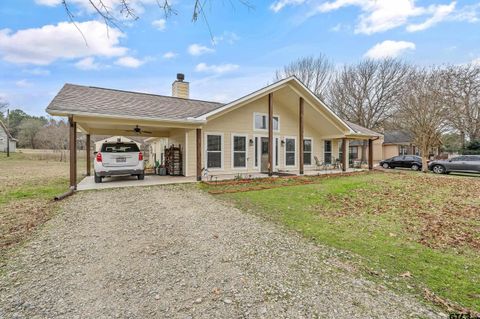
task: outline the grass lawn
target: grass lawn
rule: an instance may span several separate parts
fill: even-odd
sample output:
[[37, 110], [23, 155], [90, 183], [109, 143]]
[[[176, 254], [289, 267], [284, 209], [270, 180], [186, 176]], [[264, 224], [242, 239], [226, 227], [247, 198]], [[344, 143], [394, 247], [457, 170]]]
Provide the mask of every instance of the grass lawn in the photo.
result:
[[[357, 271], [392, 287], [425, 297], [448, 308], [447, 303], [480, 312], [480, 178], [440, 176], [410, 172], [396, 173], [384, 173], [378, 172], [341, 177], [317, 178], [302, 185], [224, 194], [219, 196], [234, 203], [242, 209], [282, 224], [317, 242], [351, 252], [350, 257], [345, 260]], [[202, 185], [213, 194], [224, 188], [232, 191], [236, 185]], [[242, 184], [237, 186], [244, 191], [246, 186]], [[260, 182], [256, 181], [256, 188]]]
[[[55, 211], [56, 205], [53, 201], [54, 196], [64, 192], [68, 189], [68, 181], [69, 163], [49, 159], [39, 152], [33, 155], [30, 153], [11, 153], [11, 157], [7, 158], [5, 153], [0, 153], [0, 263], [8, 249], [23, 241], [36, 228], [50, 218]], [[79, 174], [83, 165], [79, 162]]]

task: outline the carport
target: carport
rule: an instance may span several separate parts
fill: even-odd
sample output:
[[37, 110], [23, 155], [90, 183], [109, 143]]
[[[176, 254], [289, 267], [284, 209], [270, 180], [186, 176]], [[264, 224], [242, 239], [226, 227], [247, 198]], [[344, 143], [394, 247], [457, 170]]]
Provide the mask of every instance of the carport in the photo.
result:
[[[86, 165], [85, 172], [87, 176], [91, 176], [91, 135], [113, 135], [173, 138], [173, 143], [185, 146], [186, 140], [181, 138], [189, 131], [197, 131], [197, 149], [201, 151], [201, 126], [205, 121], [192, 118], [192, 109], [197, 116], [221, 106], [223, 104], [142, 93], [66, 84], [55, 97], [49, 105], [46, 110], [50, 115], [67, 117], [69, 124], [69, 150], [76, 150], [77, 132], [83, 132], [86, 137]], [[77, 189], [77, 155], [76, 151], [70, 151], [70, 186]], [[197, 152], [197, 168], [201, 166], [201, 152]], [[176, 142], [175, 137], [179, 137]]]

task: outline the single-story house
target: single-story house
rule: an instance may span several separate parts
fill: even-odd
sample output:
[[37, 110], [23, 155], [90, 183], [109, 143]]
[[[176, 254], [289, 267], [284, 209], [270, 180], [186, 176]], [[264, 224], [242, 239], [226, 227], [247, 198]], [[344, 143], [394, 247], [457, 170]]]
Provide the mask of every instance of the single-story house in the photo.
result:
[[[385, 131], [383, 134], [383, 157], [384, 159], [400, 155], [421, 155], [420, 149], [414, 144], [413, 137], [410, 133], [402, 130], [393, 130], [389, 131]], [[435, 156], [439, 154], [439, 147], [431, 148], [429, 156]]]
[[103, 143], [114, 142], [112, 143], [119, 142], [133, 142], [137, 144], [140, 150], [142, 144], [139, 142], [131, 138], [123, 136], [112, 136], [95, 142], [95, 151], [98, 152], [99, 152]]
[[[147, 137], [168, 138], [168, 143], [181, 151], [182, 176], [195, 176], [199, 181], [207, 170], [209, 174], [222, 175], [264, 173], [271, 175], [277, 172], [300, 174], [315, 170], [320, 162], [342, 161], [344, 171], [348, 162], [348, 143], [352, 140], [368, 140], [370, 145], [382, 135], [344, 121], [339, 117], [301, 82], [293, 76], [274, 83], [226, 104], [189, 98], [189, 83], [185, 81], [183, 74], [178, 74], [172, 85], [172, 96], [167, 96], [69, 84], [65, 84], [46, 109], [51, 116], [64, 116], [69, 118], [71, 147], [75, 145], [77, 129], [87, 135], [87, 145], [91, 134], [122, 135], [127, 131], [139, 128], [142, 136]], [[71, 185], [76, 186], [76, 151], [71, 153]], [[369, 168], [373, 168], [373, 161], [369, 161]], [[87, 175], [90, 168], [87, 160]], [[374, 152], [371, 146], [368, 152]]]
[[[18, 140], [12, 137], [5, 124], [0, 120], [0, 152], [7, 152], [8, 144], [9, 146], [9, 151], [12, 152], [16, 152], [16, 147]], [[7, 145], [7, 141], [9, 142]]]

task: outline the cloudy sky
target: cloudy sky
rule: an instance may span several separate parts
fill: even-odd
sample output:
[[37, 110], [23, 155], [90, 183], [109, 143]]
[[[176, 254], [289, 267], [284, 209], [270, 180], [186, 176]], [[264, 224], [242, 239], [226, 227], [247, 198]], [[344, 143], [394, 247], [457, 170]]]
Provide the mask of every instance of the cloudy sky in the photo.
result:
[[[172, 0], [176, 13], [166, 18], [155, 0], [129, 0], [139, 20], [119, 22], [117, 27], [107, 28], [95, 13], [87, 0], [67, 0], [76, 23], [71, 22], [60, 0], [0, 0], [0, 97], [13, 105], [33, 114], [43, 114], [48, 103], [65, 82], [169, 95], [176, 72], [182, 72], [191, 83], [191, 97], [226, 102], [239, 97], [271, 82], [276, 69], [297, 58], [322, 52], [331, 58], [337, 66], [367, 58], [397, 57], [413, 63], [424, 65], [451, 63], [480, 63], [480, 1], [361, 0], [249, 0], [250, 6], [243, 6], [239, 0], [210, 1], [205, 8], [207, 24], [201, 16], [197, 22], [192, 22], [193, 0]], [[119, 0], [103, 0], [114, 11]]]

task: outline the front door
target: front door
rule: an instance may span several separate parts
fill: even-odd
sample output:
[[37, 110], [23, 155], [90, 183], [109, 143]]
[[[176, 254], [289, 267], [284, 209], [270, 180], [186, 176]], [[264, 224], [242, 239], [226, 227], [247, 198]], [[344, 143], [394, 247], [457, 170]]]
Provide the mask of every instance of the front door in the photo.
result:
[[261, 150], [260, 154], [261, 158], [260, 162], [261, 168], [260, 166], [261, 172], [268, 172], [268, 160], [269, 142], [268, 137], [261, 137]]

